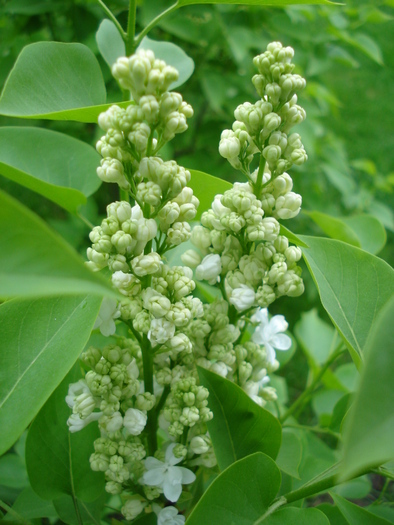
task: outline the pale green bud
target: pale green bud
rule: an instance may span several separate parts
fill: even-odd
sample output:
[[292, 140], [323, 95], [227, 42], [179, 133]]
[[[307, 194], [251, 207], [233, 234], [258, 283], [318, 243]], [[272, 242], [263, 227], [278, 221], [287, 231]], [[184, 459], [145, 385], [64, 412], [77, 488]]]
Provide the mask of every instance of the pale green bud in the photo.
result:
[[148, 310], [155, 318], [159, 318], [164, 316], [170, 311], [171, 307], [171, 301], [166, 297], [159, 293], [154, 289], [150, 287], [143, 291], [142, 295], [143, 303], [144, 308]]
[[86, 374], [85, 378], [90, 391], [91, 391], [94, 396], [101, 396], [107, 393], [110, 389], [112, 385], [110, 378], [107, 374], [103, 376], [92, 371], [90, 371]]
[[149, 180], [147, 183], [142, 182], [138, 184], [136, 196], [138, 200], [156, 207], [160, 204], [162, 196], [161, 189], [159, 185]]
[[170, 311], [166, 315], [167, 320], [168, 320], [175, 324], [176, 327], [182, 327], [186, 326], [191, 319], [192, 318], [190, 310], [185, 307], [183, 303], [178, 301], [178, 302], [172, 305]]
[[126, 520], [133, 520], [142, 513], [144, 509], [148, 503], [139, 496], [134, 496], [126, 501], [124, 505], [122, 506], [121, 511]]
[[246, 221], [244, 217], [235, 212], [232, 212], [228, 215], [224, 216], [221, 218], [221, 222], [226, 228], [226, 229], [230, 230], [235, 233], [239, 233], [242, 228], [246, 225]]
[[156, 273], [160, 269], [161, 259], [160, 255], [154, 251], [149, 254], [145, 255], [143, 254], [136, 257], [132, 260], [132, 268], [134, 272], [138, 277], [142, 277], [146, 275], [150, 275]]
[[276, 200], [275, 211], [275, 216], [281, 219], [288, 219], [293, 218], [298, 215], [300, 211], [302, 202], [302, 198], [300, 195], [293, 192], [289, 192], [283, 196], [279, 196]]
[[91, 455], [89, 459], [91, 469], [94, 471], [100, 471], [105, 472], [109, 467], [109, 458], [106, 454], [98, 453], [97, 452], [92, 454]]
[[191, 268], [194, 268], [200, 264], [202, 259], [200, 255], [194, 250], [193, 249], [189, 249], [181, 255], [181, 259], [183, 263]]
[[274, 189], [273, 193], [275, 197], [276, 198], [281, 195], [285, 195], [291, 191], [293, 187], [293, 182], [291, 178], [287, 173], [283, 173], [274, 180], [272, 184]]
[[156, 98], [152, 95], [147, 95], [142, 97], [139, 101], [139, 105], [143, 113], [145, 120], [150, 124], [154, 124], [158, 121], [160, 107], [158, 102]]
[[282, 89], [282, 100], [285, 100], [289, 98], [289, 95], [291, 95], [304, 89], [306, 85], [306, 80], [299, 75], [289, 74], [283, 74], [279, 80], [279, 83]]
[[120, 225], [117, 219], [113, 217], [109, 217], [109, 218], [104, 219], [101, 224], [101, 229], [104, 235], [112, 236], [115, 233], [120, 229]]
[[101, 253], [89, 247], [88, 249], [87, 247], [87, 257], [89, 261], [94, 264], [85, 263], [87, 264], [85, 265], [89, 265], [89, 268], [94, 271], [100, 271], [100, 270], [108, 265], [108, 261], [109, 257], [108, 253]]
[[215, 251], [221, 253], [224, 249], [227, 236], [226, 232], [222, 231], [212, 230], [210, 233], [210, 237], [211, 243]]
[[[121, 429], [123, 425], [123, 418], [120, 412], [116, 411], [111, 415], [103, 415], [99, 420], [99, 425], [100, 429], [108, 433], [112, 433], [117, 431]], [[116, 457], [115, 455], [111, 457]]]
[[178, 93], [170, 92], [166, 92], [161, 96], [160, 101], [160, 118], [164, 118], [171, 113], [178, 110], [182, 103], [182, 96]]
[[178, 278], [173, 287], [174, 293], [174, 299], [177, 301], [188, 295], [195, 289], [195, 285], [194, 281], [189, 278], [185, 276]]
[[212, 333], [209, 340], [210, 344], [221, 344], [234, 343], [238, 338], [240, 334], [239, 328], [231, 324], [229, 324], [224, 328]]
[[302, 278], [293, 270], [289, 270], [283, 274], [278, 282], [278, 293], [281, 295], [286, 295], [292, 297], [296, 297], [300, 295], [304, 292], [304, 284]]
[[95, 367], [94, 370], [99, 374], [103, 375], [107, 375], [111, 367], [111, 363], [102, 357], [98, 362]]
[[141, 290], [141, 284], [140, 280], [133, 275], [129, 273], [125, 273], [121, 271], [118, 271], [112, 274], [112, 282], [115, 287], [119, 289], [120, 293], [127, 296], [131, 296], [138, 295]]
[[98, 118], [98, 124], [104, 131], [108, 131], [111, 128], [117, 128], [118, 122], [125, 114], [125, 110], [116, 105], [113, 105], [108, 108], [108, 110], [100, 114]]
[[264, 387], [260, 392], [262, 398], [266, 401], [276, 401], [278, 398], [275, 388], [271, 387]]
[[113, 441], [108, 438], [99, 438], [94, 441], [94, 448], [96, 453], [102, 454], [108, 456], [112, 456], [116, 454], [118, 449], [118, 444], [114, 441]]
[[242, 285], [246, 284], [246, 279], [243, 273], [239, 270], [235, 270], [233, 271], [229, 271], [226, 276], [226, 281], [227, 283], [232, 289], [239, 288], [242, 283]]
[[124, 201], [118, 201], [112, 203], [108, 205], [106, 209], [108, 218], [113, 218], [121, 223], [131, 218], [132, 210], [131, 206], [128, 202]]
[[290, 161], [296, 165], [301, 165], [307, 161], [308, 157], [305, 150], [302, 148], [298, 149], [294, 149], [290, 156]]
[[183, 114], [186, 118], [190, 118], [194, 115], [194, 111], [191, 105], [187, 103], [184, 101], [182, 101], [181, 106], [179, 109], [179, 112]]
[[282, 90], [280, 86], [280, 85], [275, 82], [271, 83], [270, 83], [265, 86], [265, 92], [273, 106], [277, 106], [279, 102], [282, 97]]
[[112, 183], [116, 183], [123, 189], [127, 190], [131, 187], [129, 183], [125, 177], [124, 173], [123, 164], [118, 160], [114, 158], [106, 158], [101, 160], [100, 165], [97, 169], [97, 174], [100, 179], [105, 182]]
[[269, 284], [273, 284], [276, 283], [284, 276], [287, 271], [287, 266], [285, 262], [277, 262], [272, 265], [268, 273]]
[[282, 154], [284, 153], [287, 147], [288, 141], [287, 136], [286, 134], [279, 131], [277, 131], [272, 133], [269, 139], [269, 145], [276, 145], [280, 147], [281, 149]]
[[167, 231], [167, 240], [168, 244], [176, 246], [182, 243], [187, 241], [191, 236], [191, 228], [188, 222], [175, 222]]
[[300, 248], [295, 246], [290, 246], [285, 250], [284, 254], [287, 260], [291, 263], [298, 262], [301, 258], [302, 256], [302, 252]]
[[207, 453], [211, 447], [212, 446], [210, 438], [206, 435], [204, 436], [196, 436], [191, 439], [189, 447], [192, 453], [200, 455], [201, 454]]
[[150, 136], [151, 132], [151, 128], [147, 124], [143, 123], [135, 123], [132, 127], [130, 132], [128, 133], [127, 137], [130, 143], [134, 145], [136, 150], [141, 153], [145, 152], [148, 145], [148, 140]]
[[144, 311], [140, 311], [135, 317], [133, 320], [133, 326], [136, 331], [146, 334], [149, 332], [151, 322], [151, 318], [148, 312]]
[[184, 114], [176, 111], [167, 115], [164, 120], [164, 128], [162, 137], [164, 141], [168, 141], [172, 139], [177, 134], [182, 133], [188, 129], [188, 124], [187, 126], [186, 118]]
[[209, 229], [199, 225], [194, 227], [191, 236], [191, 240], [193, 244], [203, 251], [210, 247], [211, 243], [211, 238]]
[[186, 221], [188, 222], [194, 219], [197, 213], [197, 208], [199, 204], [199, 202], [197, 199], [197, 207], [194, 202], [187, 203], [183, 204], [180, 206], [180, 210], [179, 221], [182, 222]]
[[162, 368], [156, 372], [156, 380], [158, 384], [163, 386], [168, 385], [172, 382], [172, 374], [170, 369], [168, 368]]
[[239, 379], [241, 385], [245, 383], [251, 376], [253, 371], [253, 367], [251, 363], [246, 362], [242, 362], [238, 367]]
[[121, 301], [120, 306], [121, 318], [126, 320], [130, 320], [134, 319], [137, 315], [137, 314], [141, 312], [142, 308], [141, 301], [138, 297], [134, 299], [129, 301]]
[[240, 259], [239, 263], [239, 267], [245, 278], [252, 286], [258, 285], [262, 280], [265, 274], [265, 270], [267, 269], [267, 265], [261, 261], [255, 256], [251, 255], [249, 256], [244, 256]]
[[210, 254], [203, 258], [201, 263], [196, 269], [196, 278], [199, 280], [207, 280], [211, 284], [215, 284], [217, 281], [222, 269], [220, 255], [216, 254]]
[[[284, 235], [279, 235], [275, 241], [274, 240], [273, 245], [276, 251], [284, 254], [289, 245], [289, 241], [288, 241], [287, 237], [283, 236]], [[272, 256], [274, 255], [273, 253]]]
[[191, 427], [193, 426], [199, 421], [200, 417], [199, 409], [197, 407], [193, 406], [191, 407], [187, 407], [183, 408], [182, 413], [179, 419], [179, 420], [182, 425]]
[[[160, 497], [163, 491], [163, 489], [157, 487], [144, 485], [143, 488], [146, 497], [149, 501], [153, 501]], [[183, 429], [181, 433], [180, 436], [183, 432]]]
[[147, 393], [137, 395], [137, 397], [135, 403], [135, 407], [140, 410], [143, 411], [148, 411], [152, 410], [156, 403], [156, 398], [152, 393], [146, 392]]
[[160, 229], [165, 232], [169, 227], [172, 224], [177, 220], [180, 214], [180, 207], [178, 203], [174, 202], [169, 202], [162, 208], [158, 214], [158, 218], [160, 222]]
[[229, 160], [232, 159], [237, 159], [240, 153], [241, 149], [241, 143], [232, 130], [224, 130], [221, 135], [221, 139], [219, 145], [219, 152], [221, 156]]
[[106, 483], [105, 488], [106, 492], [110, 494], [115, 495], [120, 494], [122, 491], [122, 487], [121, 483], [116, 482], [112, 481], [110, 481]]
[[111, 238], [111, 242], [116, 249], [120, 254], [124, 254], [129, 251], [130, 247], [131, 248], [135, 242], [130, 235], [121, 230], [120, 230], [114, 234]]
[[234, 113], [235, 118], [245, 124], [248, 131], [251, 135], [256, 135], [260, 130], [262, 128], [264, 115], [261, 109], [258, 105], [252, 105], [249, 101], [237, 107]]
[[92, 346], [90, 346], [84, 353], [83, 351], [81, 358], [83, 362], [92, 368], [97, 364], [101, 357], [101, 351], [96, 348]]
[[281, 148], [278, 146], [273, 145], [269, 145], [263, 149], [263, 155], [269, 164], [270, 167], [275, 165], [277, 163], [281, 156]]

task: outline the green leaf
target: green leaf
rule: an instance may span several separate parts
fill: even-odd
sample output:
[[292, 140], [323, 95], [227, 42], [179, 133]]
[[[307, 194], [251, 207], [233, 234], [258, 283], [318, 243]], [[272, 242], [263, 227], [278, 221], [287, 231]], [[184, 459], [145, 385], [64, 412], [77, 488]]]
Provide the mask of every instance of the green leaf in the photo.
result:
[[261, 453], [255, 453], [240, 460], [233, 464], [220, 474], [212, 483], [192, 512], [185, 525], [201, 525], [201, 523], [235, 525], [256, 525], [267, 510], [279, 489], [281, 477], [279, 470], [272, 459]]
[[386, 232], [381, 222], [376, 218], [371, 215], [363, 214], [358, 216], [345, 217], [340, 219], [355, 232], [361, 244], [361, 248], [370, 253], [375, 254], [379, 253], [386, 243], [387, 237]]
[[263, 452], [274, 459], [278, 454], [281, 442], [281, 426], [277, 419], [269, 412], [258, 405], [238, 386], [219, 375], [199, 367], [198, 371], [201, 383], [209, 390], [208, 406], [212, 410], [214, 417], [207, 425], [213, 443], [220, 470], [224, 469], [236, 461], [254, 452]]
[[319, 317], [316, 308], [307, 312], [303, 312], [300, 319], [295, 326], [294, 332], [302, 349], [308, 358], [312, 365], [323, 365], [326, 361], [330, 354], [338, 343], [337, 333], [331, 326]]
[[302, 456], [302, 447], [301, 442], [296, 433], [290, 429], [284, 427], [282, 435], [282, 440], [281, 447], [276, 462], [278, 466], [282, 471], [291, 476], [299, 479], [299, 475], [298, 468], [300, 464]]
[[125, 44], [115, 24], [110, 20], [104, 19], [101, 23], [96, 34], [96, 40], [98, 48], [102, 56], [110, 68], [116, 61], [119, 57], [126, 56], [126, 51]]
[[308, 246], [305, 242], [301, 240], [301, 238], [292, 232], [280, 223], [280, 234], [286, 236], [290, 242], [298, 246], [307, 248]]
[[0, 485], [13, 488], [18, 488], [20, 489], [28, 486], [28, 481], [24, 459], [18, 455], [13, 453], [9, 453], [4, 456], [0, 458]]
[[302, 509], [294, 508], [283, 508], [285, 509], [280, 509], [268, 517], [263, 521], [264, 525], [330, 525], [330, 523], [325, 515], [317, 509], [313, 508]]
[[[106, 90], [99, 64], [90, 49], [84, 45], [77, 43], [39, 42], [30, 44], [23, 49], [18, 58], [6, 81], [0, 100], [0, 114], [12, 117], [62, 119], [75, 119], [81, 110], [91, 112], [91, 106], [101, 105], [106, 103]], [[74, 111], [71, 115], [64, 112]]]
[[203, 172], [191, 169], [190, 171], [191, 175], [191, 179], [188, 185], [192, 188], [195, 196], [199, 199], [200, 203], [195, 220], [199, 220], [203, 212], [209, 209], [216, 195], [221, 194], [233, 187], [231, 183]]
[[81, 373], [77, 364], [67, 375], [45, 404], [31, 425], [26, 442], [26, 463], [31, 485], [34, 490], [41, 498], [52, 500], [67, 495], [78, 498], [83, 501], [92, 502], [100, 496], [104, 488], [104, 474], [92, 471], [90, 467], [89, 458], [94, 451], [93, 442], [100, 434], [97, 423], [93, 422], [78, 432], [70, 433], [67, 424], [67, 420], [71, 412], [65, 400], [70, 383], [77, 382], [81, 377]]
[[88, 293], [115, 296], [115, 292], [102, 276], [96, 275], [85, 267], [81, 258], [60, 236], [52, 231], [39, 217], [12, 198], [0, 191], [0, 222], [2, 226], [2, 234], [0, 238], [0, 297], [23, 296], [42, 296], [60, 294], [70, 295]]
[[340, 398], [335, 405], [333, 410], [329, 427], [332, 431], [337, 432], [341, 432], [342, 428], [342, 422], [348, 411], [353, 397], [351, 393], [347, 393]]
[[357, 248], [335, 240], [313, 237], [302, 236], [309, 248], [303, 248], [303, 256], [315, 282], [323, 305], [338, 330], [345, 339], [356, 365], [359, 366], [363, 358], [363, 349], [374, 322], [379, 312], [391, 297], [394, 284], [394, 271], [386, 262]]
[[149, 49], [153, 51], [156, 58], [163, 60], [168, 64], [176, 68], [179, 73], [179, 77], [177, 81], [173, 82], [170, 86], [170, 90], [174, 89], [185, 83], [191, 76], [194, 70], [194, 61], [178, 46], [170, 42], [156, 41], [145, 36], [138, 48], [139, 49]]
[[[61, 498], [54, 500], [53, 504], [61, 521], [69, 525], [88, 525], [88, 524], [99, 525], [102, 514], [102, 512], [105, 502], [105, 493], [92, 502], [84, 502], [76, 498], [74, 499], [70, 496], [62, 496]], [[76, 513], [75, 506], [78, 506], [79, 516]]]
[[271, 6], [283, 6], [295, 4], [331, 4], [335, 3], [328, 0], [178, 0], [177, 4], [179, 7], [187, 5], [198, 4], [232, 4], [251, 5], [260, 6], [264, 5]]
[[349, 525], [388, 525], [391, 523], [383, 518], [379, 517], [356, 505], [346, 500], [340, 496], [335, 494], [331, 494], [332, 498]]
[[376, 254], [382, 249], [386, 241], [386, 233], [384, 228], [378, 219], [370, 215], [359, 215], [351, 217], [343, 217], [339, 218], [315, 211], [310, 212], [304, 212], [330, 237], [361, 248], [371, 253]]
[[58, 516], [52, 502], [44, 500], [37, 495], [30, 486], [22, 491], [11, 508], [22, 517], [28, 519], [40, 518], [44, 517], [51, 518], [57, 518]]
[[392, 385], [394, 366], [394, 354], [392, 350], [392, 344], [394, 340], [394, 296], [381, 312], [376, 321], [367, 343], [365, 351], [366, 357], [357, 394], [356, 394], [353, 406], [345, 422], [344, 439], [344, 457], [342, 473], [344, 477], [349, 477], [369, 467], [373, 467], [390, 460], [394, 459], [394, 415], [393, 411], [394, 401], [394, 391]]
[[76, 139], [60, 133], [40, 128], [18, 127], [5, 127], [0, 129], [0, 174], [44, 196], [69, 211], [75, 213], [79, 205], [86, 203], [86, 198], [95, 192], [102, 183], [96, 174], [96, 169], [99, 164], [100, 156], [90, 145]]
[[13, 300], [0, 305], [0, 352], [2, 356], [2, 366], [0, 370], [0, 423], [2, 430], [0, 437], [0, 454], [5, 452], [18, 438], [71, 367], [86, 344], [100, 307], [100, 298], [75, 296], [64, 298], [50, 298], [34, 300]]

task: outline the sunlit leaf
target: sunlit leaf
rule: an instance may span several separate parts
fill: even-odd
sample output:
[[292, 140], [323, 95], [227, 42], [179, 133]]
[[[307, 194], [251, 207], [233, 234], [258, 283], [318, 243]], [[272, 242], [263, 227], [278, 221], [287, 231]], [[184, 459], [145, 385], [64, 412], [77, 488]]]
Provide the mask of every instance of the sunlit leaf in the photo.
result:
[[18, 438], [69, 370], [86, 344], [98, 313], [101, 302], [99, 298], [75, 296], [73, 297], [52, 298], [29, 300], [15, 300], [4, 303], [0, 306], [0, 352], [2, 356], [2, 366], [0, 370], [0, 423], [2, 430], [0, 437], [0, 454], [5, 452]]
[[215, 416], [207, 425], [213, 444], [220, 469], [225, 469], [232, 463], [254, 452], [263, 452], [274, 459], [278, 453], [281, 442], [281, 427], [277, 419], [269, 412], [258, 405], [238, 386], [215, 373], [198, 368], [201, 384], [210, 390], [208, 405]]
[[[78, 112], [95, 110], [89, 107], [105, 104], [106, 100], [106, 90], [99, 64], [90, 49], [84, 45], [77, 43], [39, 42], [30, 44], [23, 49], [18, 58], [6, 81], [0, 100], [0, 114], [8, 116], [28, 118], [48, 118], [53, 119], [78, 120]], [[65, 115], [66, 111], [73, 111], [73, 115]]]
[[192, 188], [194, 193], [200, 202], [196, 218], [196, 220], [200, 218], [202, 213], [210, 208], [213, 201], [216, 195], [221, 194], [233, 187], [232, 184], [224, 180], [205, 173], [200, 171], [191, 169], [190, 171], [191, 175], [191, 179], [188, 185]]
[[394, 459], [394, 415], [393, 411], [394, 401], [394, 392], [392, 384], [394, 368], [394, 354], [392, 350], [392, 344], [394, 340], [394, 299], [393, 297], [380, 313], [369, 336], [365, 350], [366, 357], [361, 377], [358, 391], [355, 397], [354, 403], [345, 422], [343, 476], [350, 476], [361, 471], [366, 468], [376, 466], [387, 461]]
[[216, 524], [256, 525], [267, 510], [279, 489], [281, 477], [279, 470], [272, 459], [261, 453], [255, 453], [236, 462], [224, 471], [214, 480], [196, 506], [187, 520], [186, 525]]
[[108, 283], [100, 276], [96, 275], [85, 267], [82, 258], [57, 234], [52, 231], [39, 217], [12, 198], [0, 191], [0, 221], [3, 230], [0, 239], [0, 297], [25, 296], [40, 296], [60, 294], [76, 294], [89, 293], [114, 296], [114, 292]]
[[338, 330], [345, 339], [355, 363], [359, 366], [367, 338], [379, 312], [391, 297], [394, 285], [394, 271], [386, 262], [357, 248], [336, 240], [305, 236], [300, 236], [310, 247], [303, 249], [304, 258], [318, 288], [322, 303]]
[[96, 174], [96, 168], [99, 163], [100, 157], [93, 147], [76, 139], [60, 133], [36, 127], [2, 127], [0, 131], [0, 174], [44, 196], [71, 212], [75, 212], [78, 206], [86, 202], [86, 198], [96, 191], [101, 183]]
[[96, 40], [98, 48], [102, 56], [110, 68], [115, 63], [118, 58], [126, 55], [126, 51], [125, 44], [115, 24], [111, 20], [105, 19], [101, 22], [96, 34]]

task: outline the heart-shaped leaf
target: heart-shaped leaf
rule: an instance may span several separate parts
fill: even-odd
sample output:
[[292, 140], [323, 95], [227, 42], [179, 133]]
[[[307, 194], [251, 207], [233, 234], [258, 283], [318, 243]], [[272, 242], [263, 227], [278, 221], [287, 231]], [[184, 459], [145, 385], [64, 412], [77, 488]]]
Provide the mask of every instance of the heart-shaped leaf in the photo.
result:
[[0, 423], [2, 430], [0, 437], [0, 454], [5, 452], [17, 439], [70, 369], [84, 347], [89, 337], [100, 307], [101, 298], [73, 296], [30, 300], [15, 300], [4, 303], [0, 306], [0, 352], [2, 356], [2, 366], [0, 370]]
[[90, 145], [66, 135], [45, 129], [24, 127], [5, 127], [0, 129], [0, 174], [44, 196], [70, 212], [75, 212], [79, 205], [86, 203], [86, 198], [95, 192], [102, 183], [96, 174], [96, 169], [99, 164], [100, 156]]
[[201, 384], [209, 389], [208, 405], [215, 417], [208, 423], [208, 428], [213, 444], [220, 469], [223, 470], [236, 461], [254, 452], [262, 452], [273, 458], [277, 456], [281, 442], [281, 426], [277, 419], [272, 414], [255, 403], [239, 386], [220, 376], [203, 368], [198, 369]]

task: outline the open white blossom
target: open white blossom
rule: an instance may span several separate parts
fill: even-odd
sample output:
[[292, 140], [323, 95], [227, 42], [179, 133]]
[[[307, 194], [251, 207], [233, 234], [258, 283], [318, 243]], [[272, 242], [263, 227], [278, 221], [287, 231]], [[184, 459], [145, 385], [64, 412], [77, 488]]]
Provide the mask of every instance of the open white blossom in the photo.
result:
[[221, 260], [220, 255], [216, 254], [210, 254], [205, 256], [201, 263], [197, 266], [196, 271], [196, 278], [199, 280], [208, 280], [209, 284], [214, 285], [217, 281], [222, 269]]
[[265, 347], [267, 354], [267, 358], [270, 363], [274, 364], [276, 355], [275, 350], [288, 350], [291, 346], [292, 342], [290, 337], [282, 333], [286, 331], [288, 327], [288, 324], [283, 315], [279, 315], [273, 316], [269, 321], [268, 316], [268, 311], [266, 308], [262, 309], [261, 308], [252, 316], [251, 321], [258, 324], [252, 337], [252, 341]]
[[255, 301], [255, 294], [254, 290], [250, 287], [244, 284], [240, 284], [239, 286], [233, 290], [229, 299], [229, 302], [234, 305], [236, 309], [240, 312], [244, 311], [248, 309], [254, 305]]
[[73, 433], [81, 430], [93, 421], [97, 421], [102, 415], [102, 412], [94, 412], [89, 415], [82, 420], [78, 414], [73, 414], [68, 418], [67, 423], [70, 432]]
[[163, 508], [158, 515], [158, 525], [183, 525], [185, 522], [185, 517], [178, 514], [178, 510], [172, 506]]
[[143, 411], [133, 408], [129, 408], [125, 413], [123, 424], [129, 434], [135, 436], [140, 435], [146, 425], [147, 421], [147, 414]]
[[120, 317], [121, 313], [118, 307], [118, 303], [116, 299], [110, 298], [104, 298], [101, 305], [99, 313], [93, 328], [99, 328], [102, 335], [107, 337], [115, 334], [116, 328], [115, 322], [114, 320]]
[[155, 486], [163, 489], [164, 495], [170, 502], [176, 502], [180, 497], [182, 490], [182, 484], [189, 484], [194, 482], [196, 478], [195, 474], [187, 468], [174, 466], [182, 461], [182, 457], [178, 458], [172, 453], [177, 443], [173, 443], [166, 449], [165, 459], [165, 463], [153, 457], [146, 458], [144, 462], [146, 470], [141, 479], [141, 483], [151, 486]]

